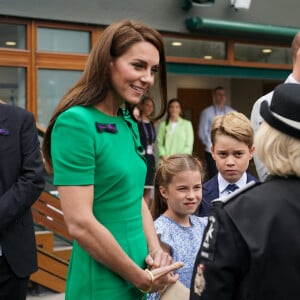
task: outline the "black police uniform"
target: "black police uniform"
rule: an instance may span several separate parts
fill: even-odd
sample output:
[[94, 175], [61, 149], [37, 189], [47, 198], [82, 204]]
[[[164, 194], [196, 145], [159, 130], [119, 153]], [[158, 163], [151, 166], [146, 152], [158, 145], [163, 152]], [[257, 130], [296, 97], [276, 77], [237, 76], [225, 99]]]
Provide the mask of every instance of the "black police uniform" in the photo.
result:
[[213, 202], [213, 206], [209, 220], [195, 264], [191, 286], [190, 300], [300, 300], [300, 238], [299, 234], [300, 224], [300, 177], [269, 177], [263, 184], [251, 183], [244, 188], [238, 190], [222, 200], [221, 198]]

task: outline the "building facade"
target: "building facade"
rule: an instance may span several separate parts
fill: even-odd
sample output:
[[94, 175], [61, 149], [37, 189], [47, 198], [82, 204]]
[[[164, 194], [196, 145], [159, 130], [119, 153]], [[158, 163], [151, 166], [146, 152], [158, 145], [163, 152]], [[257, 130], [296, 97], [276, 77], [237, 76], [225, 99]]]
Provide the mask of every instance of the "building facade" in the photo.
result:
[[[226, 88], [229, 102], [233, 107], [249, 116], [253, 104], [257, 98], [286, 78], [291, 69], [291, 59], [290, 44], [294, 35], [298, 30], [298, 0], [290, 0], [283, 2], [278, 0], [250, 1], [250, 8], [235, 8], [230, 0], [216, 0], [204, 5], [203, 0], [192, 1], [188, 0], [159, 0], [145, 1], [129, 0], [125, 1], [115, 0], [67, 0], [63, 1], [55, 0], [50, 1], [32, 0], [2, 0], [0, 6], [0, 97], [6, 101], [26, 108], [33, 112], [42, 127], [46, 127], [54, 108], [61, 97], [80, 76], [90, 49], [105, 27], [111, 23], [123, 19], [134, 19], [153, 26], [163, 34], [166, 47], [168, 68], [168, 97], [180, 97], [185, 105], [185, 116], [192, 120], [195, 129], [202, 109], [211, 103], [210, 95], [211, 89], [218, 85], [222, 85]], [[196, 138], [195, 147], [201, 147], [199, 143]]]

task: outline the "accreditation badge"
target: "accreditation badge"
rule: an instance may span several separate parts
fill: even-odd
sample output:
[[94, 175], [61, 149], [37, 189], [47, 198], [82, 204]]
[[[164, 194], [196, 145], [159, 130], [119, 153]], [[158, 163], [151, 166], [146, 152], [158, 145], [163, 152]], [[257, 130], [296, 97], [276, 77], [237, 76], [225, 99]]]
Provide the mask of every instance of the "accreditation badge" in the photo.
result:
[[151, 144], [152, 145], [147, 145], [146, 154], [150, 154], [149, 155], [153, 154], [153, 145]]
[[203, 264], [199, 264], [197, 267], [194, 282], [194, 293], [198, 295], [199, 296], [201, 296], [205, 288], [206, 284], [205, 278], [203, 272], [204, 274], [205, 267]]

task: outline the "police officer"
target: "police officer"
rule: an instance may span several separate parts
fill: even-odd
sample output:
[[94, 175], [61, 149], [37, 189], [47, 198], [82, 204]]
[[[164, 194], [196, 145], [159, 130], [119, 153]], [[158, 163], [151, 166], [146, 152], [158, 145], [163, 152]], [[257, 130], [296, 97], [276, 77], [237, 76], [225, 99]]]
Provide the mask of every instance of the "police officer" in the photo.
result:
[[227, 197], [213, 201], [213, 207], [202, 243], [195, 263], [190, 293], [190, 300], [280, 300], [300, 300], [300, 240], [299, 236], [300, 218], [300, 85], [294, 84], [281, 84], [275, 88], [270, 107], [267, 102], [262, 103], [260, 112], [265, 121], [261, 125], [255, 137], [255, 143], [257, 154], [266, 166], [270, 175], [263, 184], [250, 183], [245, 187], [234, 192]]

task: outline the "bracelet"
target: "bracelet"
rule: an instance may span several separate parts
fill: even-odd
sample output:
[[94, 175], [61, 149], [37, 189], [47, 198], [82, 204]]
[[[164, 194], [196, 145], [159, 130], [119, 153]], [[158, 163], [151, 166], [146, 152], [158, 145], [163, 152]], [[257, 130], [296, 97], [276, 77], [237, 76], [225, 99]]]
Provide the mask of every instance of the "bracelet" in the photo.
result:
[[138, 289], [143, 293], [147, 293], [151, 291], [153, 287], [154, 280], [154, 276], [152, 272], [148, 269], [145, 269], [146, 272], [150, 275], [151, 279], [151, 281], [150, 288], [149, 288], [146, 290]]

